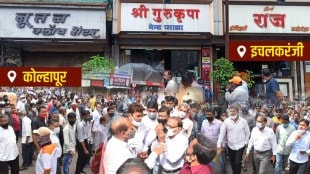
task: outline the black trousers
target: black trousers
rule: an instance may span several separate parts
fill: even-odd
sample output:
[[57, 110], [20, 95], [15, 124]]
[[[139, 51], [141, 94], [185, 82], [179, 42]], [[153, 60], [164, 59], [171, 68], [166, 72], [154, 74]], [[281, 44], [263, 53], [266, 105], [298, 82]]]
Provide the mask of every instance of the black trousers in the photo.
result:
[[[80, 174], [83, 170], [84, 166], [85, 167], [87, 160], [89, 157], [89, 155], [86, 155], [84, 152], [84, 150], [81, 144], [81, 143], [78, 142], [77, 144], [78, 160], [77, 158], [76, 169], [76, 174]], [[86, 140], [85, 138], [84, 143], [87, 149], [89, 149], [89, 145], [87, 139]]]
[[228, 154], [231, 165], [233, 172], [233, 174], [240, 174], [241, 172], [241, 165], [243, 154], [245, 147], [240, 148], [242, 149], [237, 150], [233, 150], [228, 147]]
[[289, 170], [289, 174], [306, 174], [307, 162], [303, 163], [297, 163], [291, 160], [289, 160], [290, 164]]
[[31, 163], [32, 165], [32, 160], [34, 151], [33, 146], [33, 142], [32, 142], [28, 144], [22, 144], [22, 155], [23, 161], [22, 166], [24, 167], [28, 167]]
[[11, 172], [11, 174], [19, 174], [19, 156], [17, 156], [14, 160], [8, 161], [0, 161], [0, 174], [9, 174], [8, 166], [10, 166]]

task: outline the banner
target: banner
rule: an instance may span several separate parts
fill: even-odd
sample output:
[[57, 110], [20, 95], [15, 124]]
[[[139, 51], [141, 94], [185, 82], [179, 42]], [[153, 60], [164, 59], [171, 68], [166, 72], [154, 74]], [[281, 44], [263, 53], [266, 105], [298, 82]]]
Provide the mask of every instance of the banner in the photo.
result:
[[229, 60], [232, 61], [301, 61], [310, 60], [310, 52], [306, 50], [310, 49], [310, 41], [260, 41], [238, 40], [231, 40], [229, 43]]
[[60, 87], [64, 86], [69, 87], [80, 87], [81, 85], [82, 77], [81, 68], [73, 67], [35, 67], [12, 68], [6, 67], [2, 67], [4, 68], [0, 68], [0, 72], [1, 76], [0, 81], [0, 86], [41, 86]]

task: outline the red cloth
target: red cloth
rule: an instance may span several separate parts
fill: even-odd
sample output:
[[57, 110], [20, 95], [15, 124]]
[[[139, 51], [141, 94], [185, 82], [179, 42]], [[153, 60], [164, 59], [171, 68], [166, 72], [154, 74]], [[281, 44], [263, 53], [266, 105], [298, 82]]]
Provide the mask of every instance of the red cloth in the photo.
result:
[[189, 163], [185, 163], [185, 164], [181, 170], [180, 170], [179, 174], [213, 174], [212, 168], [208, 165], [202, 165], [190, 166]]
[[100, 163], [100, 167], [99, 174], [105, 174], [104, 163], [104, 156], [105, 148], [105, 144], [103, 144], [102, 147], [101, 158]]
[[12, 118], [13, 126], [14, 131], [16, 132], [20, 131], [20, 120], [18, 116], [16, 115], [18, 114], [12, 114]]
[[51, 108], [52, 110], [53, 105], [53, 101], [52, 101], [48, 103], [46, 109], [48, 114], [49, 113], [50, 113]]
[[90, 168], [93, 173], [94, 174], [99, 174], [100, 166], [101, 157], [102, 153], [102, 145], [95, 153], [92, 158], [90, 162]]

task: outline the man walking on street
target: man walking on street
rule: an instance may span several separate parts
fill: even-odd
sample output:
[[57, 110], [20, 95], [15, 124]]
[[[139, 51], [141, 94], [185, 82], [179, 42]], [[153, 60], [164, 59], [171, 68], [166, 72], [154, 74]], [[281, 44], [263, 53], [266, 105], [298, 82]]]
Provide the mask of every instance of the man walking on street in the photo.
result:
[[42, 127], [32, 132], [39, 135], [38, 139], [38, 143], [41, 148], [39, 153], [37, 157], [36, 166], [36, 173], [39, 174], [56, 174], [57, 168], [57, 153], [59, 153], [56, 144], [52, 143], [52, 141], [50, 137], [50, 132], [52, 131], [48, 128], [46, 127]]
[[0, 165], [0, 173], [3, 174], [9, 174], [9, 165], [11, 170], [11, 174], [19, 174], [19, 155], [18, 146], [17, 148], [15, 133], [13, 129], [9, 124], [9, 117], [6, 115], [0, 115]]
[[248, 160], [250, 152], [254, 145], [254, 148], [253, 159], [255, 167], [259, 174], [267, 174], [267, 168], [268, 170], [270, 164], [270, 160], [271, 160], [273, 164], [275, 162], [276, 148], [276, 137], [272, 129], [266, 126], [267, 119], [266, 119], [264, 114], [259, 114], [256, 119], [256, 127], [254, 127], [251, 133], [251, 137], [248, 145], [246, 154], [245, 159]]
[[282, 118], [282, 125], [280, 125], [278, 126], [276, 131], [277, 147], [276, 163], [275, 170], [275, 174], [281, 174], [281, 171], [285, 171], [286, 165], [288, 161], [288, 157], [290, 153], [291, 149], [291, 147], [286, 146], [286, 142], [288, 138], [293, 131], [295, 131], [295, 128], [291, 125], [289, 123], [289, 116], [287, 115], [283, 115]]
[[238, 105], [232, 105], [229, 107], [230, 117], [224, 121], [221, 126], [219, 138], [217, 142], [217, 148], [221, 151], [223, 151], [223, 147], [222, 145], [225, 140], [225, 136], [227, 136], [227, 144], [228, 154], [232, 169], [233, 170], [233, 174], [240, 174], [241, 172], [241, 163], [243, 154], [246, 144], [248, 144], [250, 133], [249, 127], [247, 121], [244, 119], [239, 117], [239, 109]]
[[64, 141], [63, 150], [63, 161], [64, 159], [63, 166], [63, 170], [64, 174], [69, 174], [70, 165], [72, 161], [73, 155], [75, 155], [76, 151], [75, 149], [76, 143], [76, 135], [75, 137], [76, 126], [75, 121], [76, 123], [76, 114], [72, 112], [68, 114], [68, 122], [65, 126], [63, 130]]
[[292, 146], [292, 149], [289, 158], [290, 163], [289, 174], [303, 174], [306, 169], [307, 163], [309, 161], [310, 147], [310, 134], [308, 128], [309, 130], [309, 121], [305, 119], [301, 119], [299, 123], [299, 125], [298, 130], [295, 131], [291, 134], [286, 143], [287, 146]]

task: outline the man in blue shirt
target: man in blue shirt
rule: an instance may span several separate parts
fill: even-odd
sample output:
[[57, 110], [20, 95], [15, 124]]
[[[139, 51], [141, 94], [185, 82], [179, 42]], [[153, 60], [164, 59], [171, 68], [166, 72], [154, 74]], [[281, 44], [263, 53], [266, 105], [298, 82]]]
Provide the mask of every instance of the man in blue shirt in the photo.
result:
[[268, 105], [272, 105], [276, 107], [279, 107], [281, 102], [283, 99], [283, 95], [281, 91], [280, 92], [279, 84], [275, 78], [273, 78], [271, 74], [269, 69], [265, 68], [261, 70], [263, 80], [266, 82], [266, 92], [265, 97], [267, 106]]
[[292, 132], [288, 139], [286, 143], [286, 146], [290, 146], [292, 147], [291, 152], [289, 156], [290, 166], [289, 173], [292, 174], [303, 174], [306, 170], [307, 163], [309, 159], [310, 151], [310, 134], [308, 128], [309, 130], [309, 121], [305, 119], [301, 119], [299, 123], [299, 126], [297, 131]]

